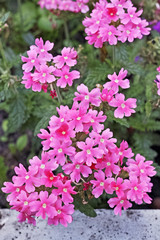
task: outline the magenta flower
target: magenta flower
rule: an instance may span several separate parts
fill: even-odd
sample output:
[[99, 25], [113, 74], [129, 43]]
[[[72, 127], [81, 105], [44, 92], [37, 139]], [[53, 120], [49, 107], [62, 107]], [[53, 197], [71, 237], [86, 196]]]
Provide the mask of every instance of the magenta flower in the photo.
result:
[[119, 158], [119, 159], [121, 163], [122, 166], [123, 163], [123, 159], [124, 157], [129, 158], [133, 157], [134, 155], [131, 148], [128, 148], [128, 143], [127, 142], [123, 140], [120, 145], [120, 148], [116, 149], [118, 150]]
[[108, 77], [111, 81], [104, 84], [103, 86], [109, 90], [113, 90], [115, 94], [116, 93], [119, 91], [119, 86], [124, 89], [126, 89], [130, 87], [130, 84], [128, 79], [124, 79], [126, 80], [123, 79], [127, 76], [127, 70], [125, 70], [122, 68], [119, 73], [120, 74], [116, 75], [115, 71], [113, 75], [110, 75], [109, 73]]
[[71, 223], [72, 222], [72, 218], [71, 214], [73, 214], [74, 210], [74, 206], [73, 204], [65, 205], [62, 206], [62, 202], [59, 198], [54, 205], [55, 208], [57, 212], [57, 215], [52, 218], [48, 218], [48, 224], [51, 225], [51, 224], [58, 225], [60, 223], [66, 227], [67, 227], [68, 223]]
[[44, 129], [40, 129], [41, 133], [37, 134], [37, 136], [41, 139], [46, 139], [40, 143], [43, 145], [43, 150], [45, 151], [49, 149], [50, 147], [50, 145], [53, 139], [53, 137], [54, 131], [52, 135], [52, 133], [50, 133]]
[[142, 14], [143, 10], [141, 10], [136, 13], [136, 10], [138, 10], [134, 7], [130, 7], [129, 9], [128, 7], [128, 11], [129, 12], [120, 14], [120, 18], [122, 23], [124, 24], [128, 24], [129, 22], [133, 22], [132, 23], [137, 25], [138, 24], [141, 22], [141, 19], [138, 17]]
[[42, 89], [43, 85], [38, 81], [33, 81], [33, 78], [31, 73], [29, 72], [24, 72], [24, 74], [22, 78], [24, 80], [20, 83], [24, 84], [26, 89], [32, 88], [32, 90], [36, 92], [40, 92]]
[[104, 89], [102, 90], [101, 99], [104, 103], [105, 101], [109, 103], [114, 97], [113, 97], [114, 95], [114, 91], [112, 90]]
[[120, 94], [116, 94], [115, 99], [114, 99], [111, 101], [109, 103], [110, 106], [117, 107], [117, 108], [114, 112], [115, 119], [116, 118], [123, 118], [124, 116], [128, 117], [131, 116], [132, 113], [135, 113], [135, 109], [134, 111], [133, 108], [136, 108], [136, 99], [134, 98], [130, 98], [125, 101], [125, 97], [121, 92]]
[[27, 172], [25, 168], [24, 168], [22, 164], [19, 164], [19, 168], [17, 167], [15, 167], [15, 171], [18, 176], [14, 176], [13, 179], [14, 184], [18, 187], [23, 185], [24, 184], [25, 184], [25, 188], [28, 193], [34, 192], [35, 190], [35, 186], [38, 187], [40, 186], [39, 180], [34, 176], [36, 175], [38, 171], [38, 167], [34, 168], [29, 167], [29, 171]]
[[57, 215], [57, 212], [54, 206], [54, 204], [57, 200], [57, 197], [53, 194], [51, 193], [48, 197], [48, 192], [46, 191], [42, 191], [39, 193], [39, 197], [40, 201], [35, 201], [30, 203], [30, 208], [32, 212], [33, 212], [37, 211], [36, 216], [41, 216], [44, 220], [46, 217], [46, 215], [51, 218]]
[[65, 139], [66, 141], [71, 140], [69, 139], [75, 137], [75, 132], [74, 132], [72, 127], [70, 123], [70, 125], [66, 123], [63, 123], [63, 121], [59, 128], [55, 131], [56, 136], [60, 139], [63, 140]]
[[104, 42], [108, 41], [110, 45], [116, 45], [117, 43], [117, 37], [118, 31], [113, 25], [109, 26], [111, 25], [106, 25], [106, 26], [101, 28], [100, 30], [100, 34], [102, 37], [102, 41]]
[[[115, 175], [119, 174], [120, 170], [120, 168], [117, 164], [118, 160], [118, 156], [113, 152], [113, 153], [108, 152], [110, 153], [106, 154], [103, 160], [105, 164], [105, 171], [106, 177], [111, 177], [112, 175], [113, 172]], [[99, 167], [100, 164], [97, 164], [96, 167]]]
[[39, 65], [39, 61], [37, 57], [37, 52], [34, 50], [29, 50], [28, 52], [27, 50], [28, 58], [23, 56], [21, 58], [23, 62], [27, 62], [24, 64], [23, 64], [22, 68], [25, 72], [29, 72], [33, 70], [32, 69], [35, 67], [36, 69]]
[[122, 206], [125, 211], [127, 209], [133, 206], [132, 205], [127, 199], [126, 196], [122, 196], [124, 197], [118, 198], [119, 197], [111, 198], [109, 199], [108, 202], [109, 205], [112, 209], [115, 205], [116, 207], [115, 206], [114, 211], [115, 215], [119, 215], [117, 214], [121, 215], [122, 208]]
[[53, 66], [48, 67], [47, 65], [43, 64], [44, 65], [40, 65], [37, 69], [39, 71], [36, 71], [32, 74], [31, 75], [33, 79], [33, 81], [39, 81], [41, 83], [48, 83], [46, 82], [51, 83], [53, 82], [57, 79], [53, 76], [55, 75], [51, 75], [54, 73], [55, 69]]
[[78, 92], [75, 92], [75, 96], [74, 101], [80, 101], [80, 106], [83, 106], [83, 108], [88, 109], [89, 105], [89, 103], [90, 103], [95, 106], [99, 107], [101, 102], [100, 97], [100, 90], [99, 88], [95, 88], [90, 92], [88, 91], [88, 87], [83, 84], [82, 84], [78, 86], [77, 89]]
[[70, 163], [64, 165], [63, 168], [65, 174], [70, 175], [71, 180], [74, 182], [74, 181], [79, 182], [81, 178], [81, 175], [86, 178], [87, 177], [92, 173], [92, 172], [91, 168], [87, 166], [82, 163], [79, 162], [78, 159], [74, 159], [74, 161]]
[[[25, 190], [24, 186], [19, 186], [19, 187], [14, 185], [14, 182], [13, 183], [9, 182], [5, 182], [3, 183], [5, 187], [2, 187], [1, 189], [3, 192], [9, 194], [7, 193], [11, 193], [7, 196], [7, 201], [10, 202], [11, 205], [14, 200], [15, 200], [22, 190]], [[14, 180], [14, 178], [12, 179]]]
[[44, 62], [44, 60], [47, 61], [51, 61], [53, 58], [52, 54], [48, 53], [48, 51], [52, 50], [53, 46], [54, 48], [54, 43], [51, 43], [51, 42], [47, 40], [45, 43], [45, 45], [43, 40], [42, 38], [38, 39], [38, 37], [35, 41], [35, 44], [38, 46], [33, 48], [36, 49], [37, 53], [39, 54], [38, 59], [41, 59], [39, 60], [43, 59]]
[[87, 129], [91, 128], [89, 127], [92, 126], [93, 130], [98, 133], [100, 133], [104, 128], [104, 124], [100, 124], [100, 122], [104, 122], [105, 121], [107, 117], [103, 115], [103, 111], [100, 111], [98, 114], [98, 111], [90, 109], [87, 115], [88, 117], [88, 122], [84, 124], [85, 128]]
[[54, 185], [58, 178], [58, 177], [53, 174], [51, 170], [44, 170], [44, 177], [41, 177], [40, 182], [41, 180], [41, 185], [44, 185], [46, 187], [50, 187], [50, 188]]
[[111, 182], [115, 180], [113, 178], [109, 178], [105, 179], [105, 175], [103, 171], [99, 170], [99, 171], [94, 173], [94, 178], [95, 176], [96, 180], [92, 180], [90, 181], [93, 185], [94, 190], [93, 188], [92, 194], [96, 197], [94, 198], [98, 198], [101, 194], [102, 196], [103, 191], [105, 190], [106, 193], [111, 194], [113, 193], [113, 191], [111, 187]]
[[60, 55], [59, 55], [55, 57], [54, 56], [53, 62], [54, 62], [56, 67], [60, 69], [65, 65], [63, 64], [65, 64], [70, 67], [75, 66], [77, 62], [76, 60], [77, 56], [77, 52], [74, 49], [74, 48], [67, 47], [69, 48], [64, 47], [61, 52], [62, 56]]
[[60, 86], [61, 88], [65, 88], [67, 84], [70, 86], [72, 86], [73, 82], [73, 80], [81, 78], [80, 77], [80, 72], [75, 70], [71, 71], [72, 72], [68, 71], [71, 69], [67, 66], [65, 66], [60, 70], [58, 69], [54, 72], [55, 76], [60, 77], [57, 81], [57, 86]]
[[71, 194], [76, 194], [78, 193], [74, 191], [74, 187], [71, 186], [71, 180], [69, 180], [64, 183], [62, 181], [58, 180], [58, 181], [54, 183], [54, 187], [59, 188], [57, 189], [53, 189], [52, 192], [55, 196], [59, 196], [59, 194], [62, 198], [62, 202], [63, 201], [65, 205], [69, 205], [68, 204], [73, 202], [73, 196], [72, 198]]
[[119, 199], [120, 198], [124, 196], [125, 185], [122, 183], [124, 182], [122, 178], [118, 177], [115, 181], [111, 182], [111, 187], [115, 192], [116, 190], [116, 193]]
[[66, 155], [71, 156], [73, 156], [75, 153], [75, 148], [71, 146], [72, 142], [73, 141], [68, 141], [64, 142], [59, 140], [55, 138], [54, 138], [51, 143], [50, 146], [55, 150], [51, 150], [50, 149], [49, 154], [52, 160], [54, 157], [54, 161], [55, 161], [62, 166], [65, 164], [66, 159]]
[[136, 37], [137, 39], [140, 33], [140, 30], [136, 27], [137, 28], [133, 27], [133, 25], [129, 23], [126, 25], [120, 25], [116, 28], [119, 30], [118, 36], [118, 40], [122, 42], [123, 43], [127, 41], [128, 40], [129, 42], [133, 42]]
[[79, 161], [84, 163], [84, 162], [89, 166], [93, 165], [91, 164], [93, 163], [97, 163], [96, 159], [94, 158], [101, 158], [104, 152], [103, 150], [98, 148], [94, 148], [95, 144], [94, 140], [90, 138], [87, 138], [85, 142], [77, 142], [77, 144], [78, 148], [82, 150], [83, 151], [78, 152], [75, 156], [75, 159], [79, 159]]

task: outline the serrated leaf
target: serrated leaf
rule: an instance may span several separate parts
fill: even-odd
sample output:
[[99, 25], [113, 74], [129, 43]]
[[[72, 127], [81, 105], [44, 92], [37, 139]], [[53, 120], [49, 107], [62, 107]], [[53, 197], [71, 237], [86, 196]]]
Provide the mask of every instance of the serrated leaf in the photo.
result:
[[21, 126], [25, 121], [25, 113], [26, 107], [24, 101], [24, 99], [19, 96], [20, 97], [16, 97], [12, 102], [10, 106], [10, 112], [8, 122], [8, 132], [10, 133], [14, 132], [21, 127]]
[[28, 138], [26, 134], [25, 134], [21, 136], [17, 139], [16, 144], [16, 146], [19, 151], [23, 151], [23, 150], [26, 146], [28, 142]]
[[149, 117], [151, 113], [152, 109], [152, 106], [150, 101], [147, 101], [145, 105], [146, 116]]
[[1, 22], [4, 24], [7, 20], [10, 14], [10, 12], [6, 12], [8, 13], [5, 13], [3, 17], [1, 18]]
[[92, 217], [96, 217], [97, 215], [94, 209], [91, 205], [87, 204], [83, 204], [82, 201], [82, 200], [79, 195], [75, 195], [77, 196], [74, 196], [74, 203], [73, 203], [76, 209], [77, 209], [82, 213], [83, 213], [87, 216]]
[[34, 133], [34, 137], [35, 136], [39, 133], [40, 129], [46, 128], [49, 123], [49, 121], [52, 115], [53, 116], [55, 113], [56, 115], [56, 109], [54, 108], [50, 109], [45, 115], [46, 116], [43, 116], [41, 120], [40, 120], [36, 126]]
[[115, 121], [115, 122], [120, 124], [121, 125], [126, 127], [129, 128], [130, 126], [126, 118], [121, 119], [117, 118], [114, 117], [114, 115], [113, 111], [108, 111], [107, 113], [108, 121]]

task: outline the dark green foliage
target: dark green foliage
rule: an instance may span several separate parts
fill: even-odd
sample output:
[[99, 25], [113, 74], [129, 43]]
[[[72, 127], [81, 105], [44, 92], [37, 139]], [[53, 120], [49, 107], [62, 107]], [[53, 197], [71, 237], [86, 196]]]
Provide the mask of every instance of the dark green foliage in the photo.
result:
[[74, 204], [75, 208], [79, 210], [81, 212], [90, 217], [96, 217], [97, 215], [95, 211], [94, 210], [94, 209], [90, 204], [86, 203], [82, 203], [82, 200], [80, 196], [76, 195], [74, 197]]

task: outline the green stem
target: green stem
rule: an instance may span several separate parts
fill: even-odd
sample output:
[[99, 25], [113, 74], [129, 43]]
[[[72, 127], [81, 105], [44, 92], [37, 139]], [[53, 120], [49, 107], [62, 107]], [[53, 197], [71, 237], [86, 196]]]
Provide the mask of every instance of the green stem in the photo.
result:
[[56, 91], [59, 103], [61, 104], [62, 100], [62, 97], [59, 90], [59, 86], [58, 88], [56, 84], [54, 84], [55, 91]]

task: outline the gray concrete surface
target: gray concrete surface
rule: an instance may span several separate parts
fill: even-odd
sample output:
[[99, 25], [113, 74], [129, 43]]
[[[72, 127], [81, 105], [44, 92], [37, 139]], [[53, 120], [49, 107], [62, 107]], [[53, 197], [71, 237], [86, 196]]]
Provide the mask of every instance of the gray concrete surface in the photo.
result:
[[17, 212], [10, 210], [6, 209], [4, 210], [0, 209], [0, 240], [160, 240], [160, 210], [129, 210], [125, 212], [122, 212], [122, 216], [115, 216], [112, 210], [97, 210], [97, 218], [92, 218], [88, 217], [81, 213], [77, 211], [73, 214], [74, 221], [66, 228], [61, 225], [57, 226], [48, 226], [46, 222], [41, 219], [37, 220], [37, 226], [35, 227], [26, 223], [18, 223], [17, 218]]

